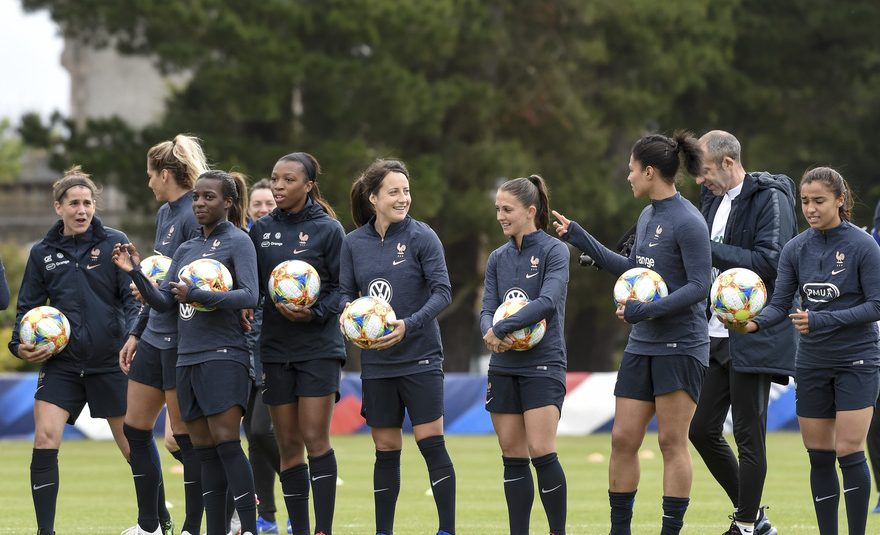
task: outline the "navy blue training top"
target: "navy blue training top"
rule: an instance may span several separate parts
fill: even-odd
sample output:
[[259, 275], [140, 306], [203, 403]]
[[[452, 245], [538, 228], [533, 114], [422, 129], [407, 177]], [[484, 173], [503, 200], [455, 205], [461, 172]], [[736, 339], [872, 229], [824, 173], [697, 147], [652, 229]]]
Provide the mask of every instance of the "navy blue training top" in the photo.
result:
[[[138, 269], [132, 270], [130, 275], [147, 302], [160, 312], [178, 309], [178, 329], [179, 337], [177, 367], [218, 360], [235, 360], [249, 367], [249, 353], [246, 337], [239, 320], [241, 309], [254, 309], [258, 300], [256, 256], [253, 244], [246, 233], [228, 221], [224, 221], [217, 226], [209, 236], [201, 236], [185, 242], [175, 252], [168, 275], [159, 288], [155, 288], [146, 276]], [[233, 289], [227, 292], [213, 292], [190, 287], [187, 296], [188, 302], [196, 302], [216, 310], [205, 312], [196, 310], [187, 304], [179, 304], [170, 292], [170, 282], [179, 282], [179, 271], [189, 263], [202, 258], [212, 258], [226, 266], [233, 278]]]
[[[192, 208], [192, 192], [190, 191], [174, 201], [163, 204], [157, 212], [156, 233], [154, 244], [154, 253], [164, 255], [172, 259], [178, 247], [187, 240], [197, 237], [199, 230]], [[130, 334], [137, 336], [158, 349], [170, 349], [177, 347], [177, 312], [173, 310], [161, 313], [144, 304], [138, 317], [138, 321]]]
[[780, 258], [775, 292], [770, 302], [754, 321], [762, 328], [787, 320], [794, 293], [799, 292], [802, 302], [801, 309], [808, 311], [810, 333], [801, 336], [797, 356], [797, 367], [824, 368], [851, 364], [861, 361], [865, 363], [880, 364], [880, 353], [877, 322], [880, 317], [880, 248], [870, 235], [848, 222], [843, 222], [837, 227], [824, 231], [809, 228], [785, 244]]
[[368, 295], [381, 297], [391, 305], [397, 318], [403, 320], [406, 328], [404, 339], [396, 345], [384, 350], [363, 350], [361, 354], [362, 378], [367, 379], [396, 377], [442, 369], [442, 346], [437, 315], [451, 303], [451, 288], [442, 244], [433, 230], [426, 224], [407, 216], [403, 221], [388, 226], [384, 239], [374, 229], [375, 218], [347, 235], [343, 241], [340, 260], [340, 305]]
[[[514, 238], [491, 253], [487, 262], [480, 325], [483, 336], [491, 327], [496, 337], [503, 338], [512, 332], [542, 320], [546, 320], [546, 331], [542, 340], [530, 350], [493, 353], [490, 358], [489, 371], [494, 374], [532, 376], [549, 376], [565, 384], [567, 357], [564, 336], [564, 320], [569, 270], [570, 251], [564, 243], [540, 230], [523, 236], [521, 249], [517, 249]], [[515, 297], [524, 297], [531, 302], [511, 316], [492, 325], [493, 316], [497, 308], [505, 301]]]
[[[253, 224], [249, 234], [257, 253], [260, 292], [263, 296], [263, 321], [260, 339], [260, 356], [263, 362], [286, 362], [325, 358], [344, 360], [346, 355], [342, 336], [338, 326], [339, 284], [339, 264], [340, 252], [345, 234], [342, 225], [327, 214], [319, 204], [309, 199], [303, 209], [295, 213], [277, 208]], [[268, 281], [272, 271], [277, 265], [286, 260], [303, 260], [315, 268], [321, 278], [321, 289], [317, 300], [311, 308], [313, 319], [309, 322], [291, 322], [278, 312], [268, 292]]]
[[10, 300], [10, 292], [7, 280], [5, 274], [5, 269], [2, 262], [2, 258], [0, 258], [0, 310], [5, 310], [9, 306]]
[[111, 261], [113, 246], [117, 243], [128, 243], [127, 235], [117, 230], [103, 226], [98, 217], [93, 217], [90, 228], [82, 234], [74, 236], [63, 236], [63, 223], [60, 219], [49, 231], [45, 238], [31, 248], [19, 293], [16, 318], [9, 347], [13, 355], [17, 355], [19, 324], [25, 313], [35, 307], [48, 304], [64, 313], [71, 326], [70, 342], [65, 349], [47, 361], [46, 365], [55, 366], [87, 374], [119, 371], [118, 353], [137, 314], [139, 305], [130, 291], [128, 277]]
[[645, 267], [658, 273], [666, 283], [669, 293], [667, 297], [646, 304], [632, 299], [625, 304], [625, 320], [633, 325], [626, 348], [629, 353], [648, 356], [671, 355], [689, 355], [708, 367], [709, 351], [708, 322], [705, 310], [711, 282], [711, 253], [709, 235], [706, 223], [699, 211], [678, 193], [668, 198], [654, 201], [642, 211], [637, 224], [634, 247], [628, 259], [606, 248], [574, 221], [563, 238], [589, 255], [601, 266], [616, 277], [632, 267]]

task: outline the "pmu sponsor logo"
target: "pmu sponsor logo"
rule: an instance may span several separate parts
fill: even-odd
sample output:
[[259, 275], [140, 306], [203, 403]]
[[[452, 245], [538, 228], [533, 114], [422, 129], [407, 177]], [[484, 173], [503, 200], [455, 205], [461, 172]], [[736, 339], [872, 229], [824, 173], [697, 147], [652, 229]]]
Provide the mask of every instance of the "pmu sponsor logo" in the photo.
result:
[[654, 267], [656, 261], [652, 258], [639, 255], [636, 255], [636, 260], [639, 265], [646, 267], [650, 269]]
[[830, 302], [840, 296], [839, 288], [834, 283], [808, 283], [803, 285], [802, 290], [809, 301], [820, 303]]
[[526, 291], [518, 287], [515, 287], [508, 290], [505, 294], [504, 301], [507, 301], [513, 299], [523, 299], [527, 300], [529, 299], [528, 295]]

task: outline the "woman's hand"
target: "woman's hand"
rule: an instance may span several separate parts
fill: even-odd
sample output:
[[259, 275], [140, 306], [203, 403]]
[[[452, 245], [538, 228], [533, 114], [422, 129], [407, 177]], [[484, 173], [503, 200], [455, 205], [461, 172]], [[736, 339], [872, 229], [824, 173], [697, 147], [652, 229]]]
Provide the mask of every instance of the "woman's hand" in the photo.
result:
[[795, 313], [790, 314], [789, 316], [791, 319], [793, 324], [800, 334], [807, 334], [810, 332], [809, 323], [809, 311], [803, 311], [798, 308]]
[[289, 321], [299, 323], [308, 322], [312, 320], [314, 315], [310, 308], [291, 304], [286, 304], [276, 303], [275, 306], [276, 310]]
[[180, 303], [187, 303], [187, 300], [189, 289], [188, 285], [184, 282], [170, 282], [169, 285], [171, 288], [171, 292], [175, 299]]
[[399, 343], [404, 339], [406, 328], [403, 320], [394, 320], [387, 323], [392, 326], [392, 332], [377, 339], [375, 344], [370, 347], [370, 349], [383, 350], [391, 347]]
[[756, 332], [758, 329], [758, 325], [753, 321], [742, 322], [734, 321], [730, 321], [720, 318], [719, 317], [719, 321], [729, 330], [743, 334], [748, 334]]
[[568, 231], [571, 221], [557, 211], [553, 210], [552, 212], [553, 216], [558, 220], [552, 222], [557, 234], [560, 238], [564, 236]]
[[18, 347], [17, 353], [20, 358], [28, 362], [36, 364], [44, 362], [53, 356], [49, 345], [38, 348], [33, 344], [29, 344], [21, 343]]
[[117, 244], [114, 245], [111, 255], [111, 259], [116, 266], [124, 272], [128, 273], [138, 267], [140, 262], [140, 256], [135, 246], [131, 243], [125, 244]]
[[119, 353], [119, 365], [121, 370], [127, 375], [129, 372], [136, 353], [136, 347], [138, 342], [138, 338], [132, 335], [130, 335]]
[[496, 336], [492, 328], [490, 328], [484, 336], [483, 340], [488, 350], [493, 353], [502, 353], [508, 351], [512, 346], [515, 340], [512, 336], [508, 335], [501, 339]]
[[254, 319], [254, 313], [253, 309], [242, 309], [240, 312], [239, 320], [243, 331], [247, 333], [252, 331], [252, 323]]

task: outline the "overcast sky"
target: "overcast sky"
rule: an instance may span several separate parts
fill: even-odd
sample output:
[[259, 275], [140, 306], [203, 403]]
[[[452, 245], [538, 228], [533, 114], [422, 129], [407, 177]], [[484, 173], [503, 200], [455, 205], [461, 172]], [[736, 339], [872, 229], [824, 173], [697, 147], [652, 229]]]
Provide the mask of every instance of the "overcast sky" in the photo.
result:
[[47, 11], [25, 14], [21, 7], [20, 0], [0, 0], [0, 81], [0, 118], [7, 117], [16, 122], [21, 115], [29, 111], [36, 111], [47, 117], [56, 109], [67, 115], [69, 107], [69, 97], [70, 85], [69, 76], [60, 63], [63, 46], [57, 27], [51, 20]]

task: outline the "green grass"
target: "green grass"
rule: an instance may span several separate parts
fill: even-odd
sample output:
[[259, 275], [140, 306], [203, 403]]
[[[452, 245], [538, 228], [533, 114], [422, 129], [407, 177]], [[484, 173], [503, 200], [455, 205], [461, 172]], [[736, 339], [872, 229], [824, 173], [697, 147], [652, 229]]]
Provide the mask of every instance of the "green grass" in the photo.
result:
[[[72, 441], [63, 443], [60, 455], [61, 486], [56, 525], [58, 535], [72, 533], [117, 534], [136, 520], [135, 497], [128, 468], [111, 442]], [[506, 510], [501, 481], [502, 468], [499, 450], [493, 436], [453, 436], [446, 438], [456, 467], [458, 491], [457, 500], [458, 534], [506, 534]], [[580, 437], [564, 437], [559, 439], [559, 454], [568, 479], [568, 534], [607, 534], [609, 529], [607, 495], [607, 460], [610, 449], [609, 434]], [[782, 535], [813, 534], [817, 532], [809, 487], [807, 455], [796, 433], [773, 433], [768, 437], [769, 471], [763, 502], [772, 506], [769, 515]], [[333, 437], [343, 484], [338, 490], [334, 531], [339, 535], [373, 533], [372, 478], [373, 450], [369, 435]], [[35, 532], [28, 471], [32, 444], [24, 441], [0, 441], [0, 533], [31, 534]], [[426, 495], [429, 484], [423, 461], [411, 436], [405, 438], [401, 488], [395, 528], [399, 535], [436, 533], [436, 514], [432, 498]], [[730, 503], [694, 452], [695, 479], [684, 534], [698, 535], [722, 533], [729, 525]], [[635, 534], [655, 534], [659, 532], [661, 486], [661, 463], [655, 435], [648, 435], [643, 450], [642, 477], [633, 524]], [[168, 498], [175, 506], [171, 511], [180, 524], [183, 514], [182, 476], [171, 471], [177, 464], [161, 447]], [[547, 533], [547, 524], [537, 496], [532, 514], [531, 533]], [[867, 533], [880, 533], [880, 515], [870, 515]], [[279, 486], [276, 492], [279, 506], [284, 509]], [[841, 516], [841, 532], [845, 531], [845, 519]]]

